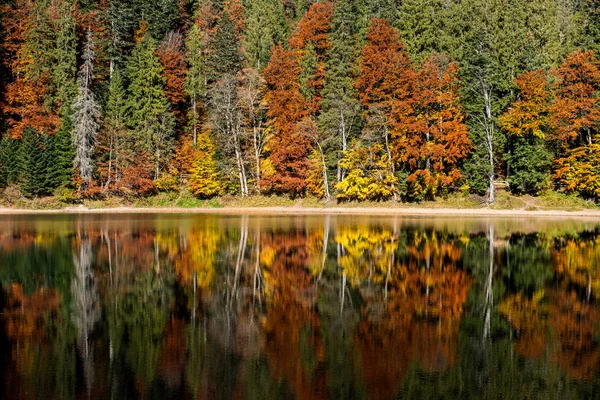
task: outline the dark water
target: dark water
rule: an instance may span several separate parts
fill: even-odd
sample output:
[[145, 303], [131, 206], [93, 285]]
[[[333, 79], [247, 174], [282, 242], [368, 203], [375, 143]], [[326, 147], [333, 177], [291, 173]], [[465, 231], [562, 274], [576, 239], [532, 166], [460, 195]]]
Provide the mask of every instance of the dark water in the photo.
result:
[[418, 219], [326, 216], [290, 217], [147, 215], [51, 216], [0, 217], [0, 399], [138, 398], [175, 399], [349, 399], [435, 398], [545, 399], [594, 398], [600, 396], [600, 223], [568, 220], [504, 219]]

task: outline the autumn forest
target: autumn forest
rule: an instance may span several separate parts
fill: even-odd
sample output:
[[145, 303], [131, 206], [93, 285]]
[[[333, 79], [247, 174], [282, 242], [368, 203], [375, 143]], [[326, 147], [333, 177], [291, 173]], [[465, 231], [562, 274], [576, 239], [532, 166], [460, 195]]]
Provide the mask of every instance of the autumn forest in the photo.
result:
[[424, 201], [445, 197], [452, 193], [475, 193], [493, 204], [499, 183], [516, 195], [535, 195], [552, 190], [596, 201], [600, 196], [600, 61], [600, 3], [596, 0], [331, 0], [124, 0], [1, 0], [0, 8], [0, 186], [28, 197], [56, 196], [67, 199], [115, 196], [147, 196], [163, 192], [187, 193], [203, 200], [224, 195], [245, 197], [259, 194], [340, 201]]

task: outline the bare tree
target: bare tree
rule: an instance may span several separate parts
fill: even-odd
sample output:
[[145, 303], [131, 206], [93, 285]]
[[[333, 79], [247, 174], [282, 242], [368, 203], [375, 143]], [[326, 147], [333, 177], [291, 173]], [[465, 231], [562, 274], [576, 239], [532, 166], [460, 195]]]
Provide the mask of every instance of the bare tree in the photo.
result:
[[241, 195], [245, 197], [249, 195], [243, 147], [244, 138], [242, 126], [242, 119], [240, 103], [238, 95], [238, 87], [236, 78], [229, 74], [225, 76], [214, 85], [211, 91], [211, 114], [210, 123], [213, 129], [218, 135], [220, 140], [223, 144], [223, 148], [226, 154], [234, 155], [240, 186]]
[[80, 176], [83, 182], [80, 189], [85, 189], [89, 184], [92, 178], [94, 164], [92, 158], [100, 125], [99, 121], [101, 116], [101, 108], [99, 104], [96, 100], [92, 89], [93, 81], [94, 68], [93, 64], [96, 57], [93, 44], [92, 33], [88, 30], [86, 42], [83, 51], [83, 63], [79, 72], [79, 91], [72, 106], [73, 113], [74, 129], [72, 139], [73, 144], [76, 153], [74, 161], [75, 167], [79, 169]]
[[243, 126], [250, 134], [252, 142], [253, 155], [253, 161], [255, 165], [254, 176], [256, 190], [260, 191], [261, 168], [260, 163], [262, 154], [266, 141], [266, 135], [265, 124], [267, 108], [263, 100], [265, 92], [265, 81], [255, 69], [248, 68], [243, 71], [242, 80], [238, 93], [243, 116]]

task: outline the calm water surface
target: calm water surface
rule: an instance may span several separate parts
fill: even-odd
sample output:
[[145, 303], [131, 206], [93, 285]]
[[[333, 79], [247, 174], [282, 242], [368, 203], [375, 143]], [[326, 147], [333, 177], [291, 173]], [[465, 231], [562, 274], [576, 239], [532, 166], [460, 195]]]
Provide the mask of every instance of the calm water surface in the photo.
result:
[[496, 399], [540, 398], [544, 399], [597, 398], [600, 394], [600, 222], [562, 219], [410, 219], [397, 217], [149, 215], [73, 216], [0, 216], [0, 399], [116, 399], [139, 398], [174, 399], [304, 399], [486, 398]]

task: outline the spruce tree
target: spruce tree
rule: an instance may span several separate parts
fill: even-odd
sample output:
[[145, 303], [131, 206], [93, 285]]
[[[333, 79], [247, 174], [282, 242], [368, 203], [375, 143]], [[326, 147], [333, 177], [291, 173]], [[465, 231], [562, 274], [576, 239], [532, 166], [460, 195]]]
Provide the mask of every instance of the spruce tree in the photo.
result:
[[62, 184], [62, 178], [59, 170], [54, 166], [57, 156], [55, 145], [56, 136], [47, 134], [42, 136], [42, 158], [41, 158], [44, 170], [43, 179], [43, 188], [39, 188], [43, 190], [43, 194], [50, 194], [58, 187]]
[[218, 78], [225, 74], [235, 74], [242, 69], [244, 60], [241, 51], [241, 43], [239, 38], [236, 33], [235, 26], [227, 10], [224, 10], [218, 20], [216, 32], [211, 42], [211, 51], [209, 61], [209, 65], [214, 77]]
[[20, 172], [20, 165], [19, 140], [12, 138], [8, 135], [4, 135], [0, 141], [0, 183], [5, 186], [18, 183]]
[[23, 134], [19, 152], [21, 184], [21, 190], [25, 196], [32, 197], [41, 195], [46, 192], [46, 187], [47, 169], [45, 163], [42, 141], [38, 133], [31, 129], [26, 129]]
[[60, 10], [61, 16], [57, 22], [57, 26], [56, 43], [54, 53], [55, 64], [52, 69], [53, 73], [53, 83], [56, 93], [56, 102], [59, 107], [60, 116], [64, 118], [65, 115], [70, 113], [70, 106], [77, 92], [77, 86], [76, 82], [77, 74], [77, 42], [75, 22], [71, 14], [70, 3], [63, 0], [60, 4]]
[[53, 163], [53, 167], [56, 171], [57, 186], [69, 186], [71, 181], [74, 167], [75, 152], [73, 146], [72, 136], [73, 130], [73, 125], [71, 116], [66, 115], [63, 119], [62, 124], [56, 135], [54, 142], [56, 158]]
[[130, 82], [127, 106], [127, 124], [134, 134], [136, 139], [136, 147], [143, 152], [150, 152], [153, 156], [155, 169], [154, 177], [158, 177], [161, 163], [173, 149], [173, 131], [175, 122], [170, 109], [170, 104], [164, 91], [164, 79], [162, 73], [162, 67], [156, 55], [156, 47], [153, 39], [148, 37], [136, 45], [127, 65], [127, 71]]
[[93, 90], [94, 65], [95, 57], [92, 35], [91, 31], [88, 31], [87, 38], [83, 53], [83, 63], [80, 69], [79, 76], [79, 93], [72, 106], [74, 127], [73, 134], [73, 146], [75, 150], [74, 166], [78, 168], [83, 188], [87, 188], [91, 181], [94, 170], [94, 164], [92, 158], [100, 125], [99, 120], [101, 116], [101, 110], [100, 106], [96, 100]]
[[331, 49], [328, 54], [325, 65], [325, 83], [322, 93], [321, 113], [318, 120], [318, 124], [326, 137], [331, 138], [333, 154], [332, 155], [337, 167], [337, 178], [338, 182], [344, 179], [345, 172], [339, 163], [348, 147], [351, 137], [358, 127], [360, 116], [360, 108], [356, 95], [353, 82], [353, 78], [355, 67], [355, 55], [358, 50], [359, 21], [360, 15], [357, 0], [340, 0], [336, 4], [332, 21], [330, 37]]
[[194, 147], [197, 143], [200, 103], [207, 94], [207, 86], [208, 72], [207, 59], [208, 41], [206, 33], [201, 31], [196, 24], [191, 27], [187, 40], [187, 58], [188, 68], [186, 76], [185, 90], [190, 99], [190, 107], [189, 118], [193, 133], [193, 141]]
[[287, 21], [283, 4], [280, 0], [256, 0], [250, 2], [247, 20], [247, 27], [245, 37], [245, 48], [246, 54], [251, 65], [259, 70], [268, 64], [272, 47], [276, 44], [284, 42], [289, 29], [287, 25]]

